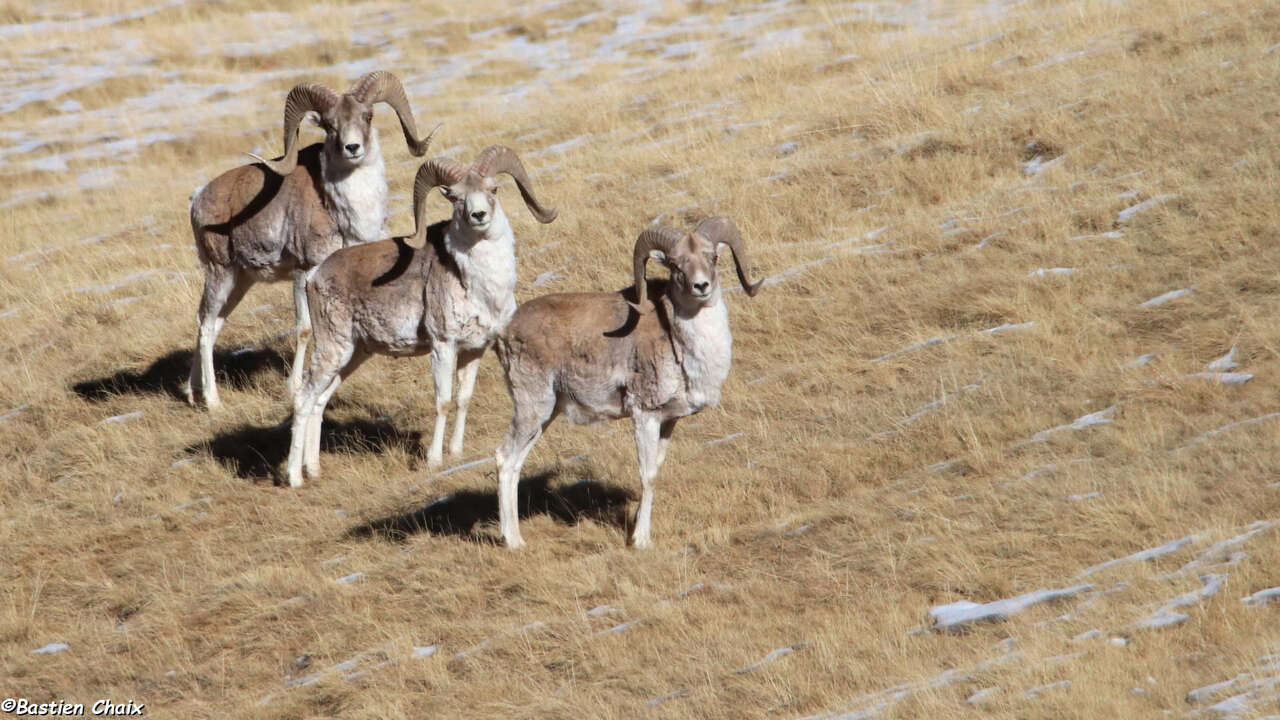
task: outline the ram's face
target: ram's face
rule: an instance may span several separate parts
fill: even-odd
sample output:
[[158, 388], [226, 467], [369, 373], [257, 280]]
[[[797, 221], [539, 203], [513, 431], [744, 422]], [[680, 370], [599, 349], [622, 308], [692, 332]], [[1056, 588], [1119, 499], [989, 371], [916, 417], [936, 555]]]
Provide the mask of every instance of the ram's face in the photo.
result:
[[358, 166], [372, 154], [372, 148], [377, 143], [372, 124], [373, 114], [372, 106], [361, 103], [349, 95], [343, 95], [340, 101], [326, 111], [319, 114], [318, 124], [325, 133], [325, 151], [328, 156], [347, 166]]
[[497, 180], [491, 177], [478, 177], [473, 173], [464, 180], [451, 186], [442, 188], [443, 195], [454, 205], [454, 216], [460, 218], [481, 235], [489, 228], [498, 211]]
[[718, 288], [718, 276], [717, 271], [718, 249], [714, 244], [696, 234], [690, 234], [659, 259], [670, 271], [670, 281], [672, 290], [683, 300], [696, 305], [706, 305], [712, 301]]

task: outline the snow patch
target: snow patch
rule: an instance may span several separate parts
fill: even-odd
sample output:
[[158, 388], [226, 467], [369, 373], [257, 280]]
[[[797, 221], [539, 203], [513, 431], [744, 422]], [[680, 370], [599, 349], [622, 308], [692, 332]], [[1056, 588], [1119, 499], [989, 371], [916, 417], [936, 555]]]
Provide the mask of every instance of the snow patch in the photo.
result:
[[32, 650], [30, 654], [40, 655], [45, 654], [56, 654], [70, 649], [70, 646], [64, 642], [53, 642]]
[[1260, 416], [1230, 423], [1226, 425], [1205, 432], [1197, 436], [1185, 445], [1175, 448], [1172, 452], [1177, 452], [1192, 447], [1221, 434], [1236, 428], [1260, 423], [1280, 418], [1280, 412], [1274, 412]]
[[1218, 372], [1225, 372], [1233, 370], [1240, 365], [1236, 362], [1237, 348], [1234, 344], [1226, 354], [1212, 361], [1205, 366], [1207, 371]]
[[642, 619], [638, 619], [621, 623], [596, 633], [597, 636], [609, 635], [621, 633], [641, 623]]
[[1194, 290], [1189, 288], [1184, 288], [1167, 292], [1140, 303], [1137, 307], [1145, 309], [1159, 306], [1174, 300], [1193, 294]]
[[30, 404], [23, 404], [15, 408], [0, 415], [0, 425], [18, 416], [30, 408]]
[[1207, 380], [1214, 383], [1231, 386], [1243, 384], [1254, 378], [1254, 375], [1250, 373], [1230, 372], [1197, 372], [1189, 375], [1188, 377]]
[[532, 283], [533, 287], [543, 287], [548, 285], [565, 276], [561, 271], [567, 269], [564, 267], [548, 270], [538, 275]]
[[1067, 237], [1068, 241], [1079, 241], [1093, 239], [1118, 239], [1124, 236], [1123, 232], [1119, 230], [1114, 230], [1096, 234], [1084, 234]]
[[980, 705], [988, 701], [1003, 691], [1001, 687], [991, 687], [977, 690], [969, 695], [965, 702], [970, 705]]
[[1044, 442], [1054, 435], [1066, 431], [1077, 431], [1100, 425], [1110, 424], [1113, 417], [1119, 405], [1113, 405], [1104, 409], [1078, 417], [1070, 423], [1053, 427], [1036, 433], [1032, 438], [1013, 444], [1011, 447], [1016, 449], [1030, 444]]
[[453, 474], [457, 472], [487, 464], [496, 460], [492, 457], [488, 457], [464, 463], [447, 469], [437, 473], [436, 477], [441, 477]]
[[1267, 589], [1261, 590], [1241, 599], [1242, 604], [1252, 606], [1263, 606], [1280, 601], [1280, 586]]
[[1060, 689], [1069, 689], [1072, 684], [1070, 680], [1062, 680], [1030, 688], [1023, 693], [1023, 696], [1028, 699], [1033, 699], [1048, 691]]
[[947, 342], [956, 338], [958, 336], [952, 335], [946, 336], [936, 336], [904, 347], [878, 357], [871, 360], [872, 363], [878, 363], [912, 351]]
[[1120, 558], [1114, 559], [1089, 567], [1080, 573], [1081, 578], [1106, 569], [1120, 565], [1136, 562], [1149, 560], [1176, 552], [1197, 539], [1197, 535], [1191, 535], [1173, 540], [1157, 547], [1146, 549]]
[[102, 420], [98, 423], [99, 425], [108, 424], [125, 423], [142, 417], [144, 413], [143, 411], [134, 411], [132, 412], [126, 413], [109, 417]]
[[1198, 604], [1204, 600], [1219, 593], [1227, 578], [1227, 574], [1208, 574], [1201, 577], [1202, 586], [1200, 589], [1179, 595], [1167, 602], [1151, 615], [1139, 621], [1137, 627], [1141, 629], [1158, 629], [1178, 625], [1190, 618], [1186, 613], [1174, 612], [1176, 608], [1186, 607]]
[[736, 432], [726, 436], [704, 442], [704, 446], [714, 446], [730, 442], [744, 436], [744, 432]]
[[1020, 323], [1007, 323], [979, 331], [983, 335], [992, 335], [1010, 331], [1018, 331], [1032, 328], [1034, 325], [1034, 321]]
[[1120, 211], [1116, 217], [1116, 222], [1119, 224], [1127, 223], [1137, 215], [1159, 206], [1177, 197], [1175, 194], [1162, 194], [1131, 206]]
[[1231, 550], [1259, 534], [1276, 526], [1280, 521], [1268, 520], [1260, 520], [1248, 525], [1245, 532], [1218, 542], [1198, 553], [1194, 558], [1181, 568], [1182, 573], [1199, 567], [1231, 560]]
[[654, 698], [647, 703], [647, 707], [654, 708], [670, 700], [677, 699], [683, 697], [689, 693], [688, 688], [682, 689]]
[[763, 658], [757, 662], [738, 669], [734, 672], [737, 674], [746, 674], [752, 672], [781, 658], [807, 646], [806, 641], [788, 646], [781, 647], [770, 652]]
[[933, 620], [933, 629], [940, 631], [958, 630], [975, 623], [1001, 621], [1020, 613], [1032, 606], [1073, 597], [1092, 588], [1091, 584], [1080, 584], [1066, 588], [1038, 590], [1014, 597], [980, 604], [969, 601], [962, 601], [936, 606], [929, 611]]
[[1040, 268], [1033, 270], [1028, 273], [1028, 277], [1041, 278], [1052, 276], [1062, 276], [1075, 274], [1078, 272], [1076, 268], [1060, 267], [1054, 267], [1050, 268]]

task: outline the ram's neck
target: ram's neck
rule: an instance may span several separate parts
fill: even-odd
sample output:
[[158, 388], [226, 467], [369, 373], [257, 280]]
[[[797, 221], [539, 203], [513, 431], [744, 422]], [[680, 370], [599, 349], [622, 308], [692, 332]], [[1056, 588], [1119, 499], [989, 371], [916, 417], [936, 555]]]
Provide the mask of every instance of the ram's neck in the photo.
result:
[[326, 153], [321, 152], [322, 174], [327, 204], [333, 220], [346, 245], [375, 241], [386, 236], [387, 212], [387, 185], [384, 159], [381, 154], [376, 132], [371, 131], [368, 140], [368, 156], [359, 166], [349, 167], [330, 161]]
[[499, 205], [494, 210], [494, 218], [484, 233], [478, 233], [465, 221], [455, 217], [451, 220], [445, 239], [446, 247], [456, 263], [469, 299], [484, 306], [503, 326], [515, 309], [514, 291], [516, 280], [515, 240], [510, 223]]
[[673, 345], [686, 379], [686, 387], [690, 404], [697, 408], [717, 405], [719, 399], [721, 385], [727, 377], [731, 363], [732, 340], [728, 319], [727, 308], [717, 287], [712, 302], [697, 309], [683, 309], [673, 304], [671, 323]]

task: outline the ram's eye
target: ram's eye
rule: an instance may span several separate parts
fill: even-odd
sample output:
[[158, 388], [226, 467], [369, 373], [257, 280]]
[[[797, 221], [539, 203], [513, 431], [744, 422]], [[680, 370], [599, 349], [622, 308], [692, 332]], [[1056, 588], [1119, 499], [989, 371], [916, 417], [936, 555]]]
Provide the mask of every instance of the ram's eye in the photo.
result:
[[364, 120], [366, 124], [371, 123], [373, 115], [372, 112], [367, 112], [364, 116]]

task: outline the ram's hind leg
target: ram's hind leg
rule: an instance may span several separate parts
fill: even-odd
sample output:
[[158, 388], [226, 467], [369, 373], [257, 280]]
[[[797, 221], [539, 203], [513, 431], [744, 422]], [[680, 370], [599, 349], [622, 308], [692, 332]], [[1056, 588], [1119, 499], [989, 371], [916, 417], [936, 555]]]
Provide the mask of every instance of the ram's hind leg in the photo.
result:
[[210, 411], [221, 405], [216, 384], [213, 356], [214, 345], [227, 316], [231, 313], [253, 283], [253, 277], [228, 266], [206, 265], [205, 284], [197, 316], [198, 330], [196, 348], [186, 388], [187, 401], [196, 405], [196, 396]]
[[313, 366], [311, 371], [304, 379], [293, 399], [293, 412], [289, 453], [286, 468], [286, 477], [291, 487], [300, 487], [303, 483], [303, 466], [310, 434], [312, 430], [311, 414], [322, 389], [335, 379], [336, 373], [317, 372], [317, 368]]
[[323, 414], [328, 402], [341, 383], [351, 376], [371, 355], [364, 350], [356, 349], [340, 372], [331, 378], [328, 385], [319, 396], [310, 415], [310, 423], [307, 434], [306, 454], [304, 460], [304, 469], [308, 477], [313, 478], [320, 476], [319, 455]]
[[499, 490], [499, 516], [502, 535], [508, 548], [515, 549], [525, 546], [519, 528], [518, 487], [521, 470], [527, 456], [547, 425], [554, 419], [556, 412], [556, 397], [549, 383], [543, 391], [535, 394], [518, 391], [512, 391], [514, 409], [513, 418], [507, 434], [494, 453], [498, 468]]

